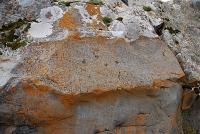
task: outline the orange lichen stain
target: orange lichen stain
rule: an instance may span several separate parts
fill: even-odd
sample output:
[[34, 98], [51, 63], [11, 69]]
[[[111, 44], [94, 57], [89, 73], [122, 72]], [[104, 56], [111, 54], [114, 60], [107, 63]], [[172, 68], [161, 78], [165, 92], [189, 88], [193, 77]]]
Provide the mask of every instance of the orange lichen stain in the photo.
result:
[[[31, 83], [27, 82], [23, 82], [22, 85], [23, 88], [25, 93], [30, 96], [40, 96], [46, 93], [51, 91], [51, 89], [49, 87], [40, 85], [36, 85], [33, 80], [32, 82], [31, 80]], [[39, 82], [37, 81], [36, 81], [37, 83]]]
[[145, 115], [143, 114], [138, 114], [135, 119], [136, 124], [139, 125], [144, 125], [145, 123]]
[[119, 127], [114, 130], [114, 134], [145, 134], [144, 128], [143, 127], [135, 126], [129, 126], [125, 127]]
[[124, 38], [119, 38], [121, 37], [117, 38], [115, 43], [117, 44], [126, 43], [126, 42]]
[[98, 95], [100, 95], [108, 91], [109, 91], [109, 89], [101, 88], [95, 88], [97, 89], [93, 90], [93, 94]]
[[71, 32], [67, 39], [71, 41], [81, 40], [81, 36], [79, 32], [73, 32], [72, 34]]
[[172, 128], [178, 128], [180, 126], [178, 126], [180, 122], [179, 123], [180, 119], [181, 121], [179, 113], [177, 113], [175, 114], [170, 116], [171, 124], [172, 124]]
[[89, 15], [93, 16], [96, 15], [100, 15], [100, 6], [99, 5], [95, 5], [91, 4], [88, 3], [85, 8], [89, 14]]
[[97, 42], [98, 43], [102, 44], [106, 44], [107, 41], [108, 43], [108, 39], [106, 37], [100, 36], [96, 36], [96, 38], [94, 38]]
[[128, 126], [126, 127], [117, 128], [116, 130], [116, 134], [134, 134], [135, 130], [136, 132], [136, 127], [134, 126]]
[[[126, 127], [125, 130], [124, 134], [132, 134], [136, 131], [136, 127], [134, 126], [128, 126], [130, 127]], [[122, 134], [122, 133], [121, 132], [121, 134]]]
[[[22, 84], [22, 88], [26, 94], [20, 101], [19, 103], [21, 104], [21, 108], [16, 111], [19, 116], [20, 117], [24, 118], [34, 125], [38, 125], [42, 122], [46, 124], [52, 124], [62, 119], [67, 118], [71, 119], [72, 117], [72, 111], [70, 111], [72, 108], [73, 100], [73, 96], [71, 95], [62, 94], [62, 93], [56, 91], [49, 87], [41, 85], [35, 84], [33, 81], [29, 80], [27, 81], [23, 81]], [[52, 96], [54, 96], [54, 101], [58, 103], [52, 103]], [[66, 113], [65, 109], [69, 109]]]
[[153, 87], [156, 88], [168, 87], [174, 83], [168, 80], [154, 80], [153, 83]]
[[72, 30], [76, 28], [75, 22], [73, 17], [71, 13], [68, 12], [67, 11], [59, 21], [59, 25], [60, 27]]
[[102, 21], [102, 17], [100, 11], [100, 6], [99, 5], [87, 4], [85, 9], [86, 9], [89, 14], [89, 15], [94, 16], [96, 16], [96, 19], [92, 21], [91, 25], [90, 23], [91, 27], [93, 27], [94, 29], [101, 30], [107, 30], [106, 24], [105, 26], [104, 23]]
[[137, 127], [136, 132], [136, 134], [145, 134], [144, 128], [140, 127]]
[[182, 99], [183, 97], [182, 102], [181, 109], [184, 110], [186, 110], [192, 107], [192, 105], [197, 95], [195, 94], [193, 94], [195, 93], [190, 91], [190, 90], [188, 91], [184, 91], [182, 97], [183, 95]]

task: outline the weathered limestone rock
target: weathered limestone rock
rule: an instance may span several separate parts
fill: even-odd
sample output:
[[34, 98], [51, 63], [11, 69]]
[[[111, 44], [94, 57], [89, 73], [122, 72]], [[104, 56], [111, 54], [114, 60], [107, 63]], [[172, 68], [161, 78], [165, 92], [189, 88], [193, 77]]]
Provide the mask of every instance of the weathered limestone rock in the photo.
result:
[[[144, 11], [141, 5], [129, 6], [129, 7], [119, 0], [104, 0], [102, 5], [94, 5], [84, 0], [80, 2], [71, 2], [69, 6], [60, 5], [55, 2], [53, 6], [47, 5], [41, 7], [36, 16], [37, 22], [32, 22], [27, 34], [32, 39], [32, 43], [28, 46], [17, 49], [16, 53], [20, 58], [15, 60], [14, 55], [10, 56], [6, 56], [6, 50], [3, 54], [8, 60], [1, 58], [0, 73], [6, 75], [2, 78], [0, 75], [0, 80], [5, 82], [0, 85], [0, 133], [7, 134], [95, 134], [105, 134], [109, 133], [118, 134], [162, 134], [178, 134], [182, 133], [179, 123], [178, 115], [181, 105], [182, 88], [178, 81], [184, 74], [176, 58], [163, 41], [160, 40], [154, 29], [160, 21], [153, 12], [148, 13]], [[30, 6], [31, 2], [39, 2], [30, 0], [21, 0], [17, 2], [24, 6]], [[45, 27], [36, 25], [46, 23]], [[112, 19], [112, 23], [107, 21]], [[13, 65], [8, 67], [4, 65]]]
[[[180, 63], [186, 75], [187, 80], [191, 83], [196, 81], [200, 81], [200, 66], [199, 62], [200, 56], [199, 58], [200, 47], [199, 47], [200, 34], [199, 25], [200, 27], [199, 19], [200, 13], [199, 15], [198, 5], [199, 1], [197, 0], [185, 1], [187, 0], [178, 1], [180, 0], [176, 0], [171, 2], [163, 3], [158, 6], [160, 9], [158, 10], [161, 17], [164, 18], [165, 22], [165, 28], [162, 37], [167, 43], [176, 56]], [[171, 35], [168, 34], [170, 33]]]
[[40, 9], [50, 6], [50, 0], [8, 0], [10, 1], [5, 0], [1, 0], [0, 3], [1, 4], [0, 9], [0, 28], [5, 24], [9, 24], [11, 22], [15, 22], [19, 19], [21, 19], [25, 18], [30, 21], [36, 19], [40, 12]]
[[139, 131], [146, 133], [156, 133], [161, 131], [165, 133], [178, 133], [178, 128], [176, 122], [176, 115], [180, 104], [181, 90], [181, 86], [173, 81], [180, 78], [184, 75], [178, 63], [170, 50], [158, 39], [152, 39], [144, 37], [130, 43], [125, 42], [123, 39], [107, 39], [103, 37], [74, 38], [73, 36], [65, 40], [61, 41], [33, 44], [24, 49], [24, 60], [11, 72], [16, 75], [21, 75], [21, 77], [11, 80], [1, 91], [1, 108], [0, 112], [1, 124], [5, 123], [12, 126], [24, 124], [32, 126], [37, 126], [38, 133], [53, 134], [57, 133], [62, 134], [68, 133], [83, 134], [97, 133], [109, 131], [116, 133], [119, 131], [125, 131], [124, 134], [129, 132], [136, 133]]

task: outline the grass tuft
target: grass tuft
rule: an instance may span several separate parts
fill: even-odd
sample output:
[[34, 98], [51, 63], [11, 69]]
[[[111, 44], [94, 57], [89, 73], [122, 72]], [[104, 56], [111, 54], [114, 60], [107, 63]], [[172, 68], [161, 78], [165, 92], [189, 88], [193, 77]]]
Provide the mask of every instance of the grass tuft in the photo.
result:
[[146, 12], [152, 11], [152, 8], [149, 6], [143, 6], [144, 11], [148, 11]]
[[70, 6], [70, 4], [73, 2], [68, 2], [62, 1], [58, 3], [59, 5]]
[[112, 18], [105, 16], [107, 17], [103, 17], [103, 19], [102, 19], [105, 25], [108, 26], [109, 26], [112, 21]]

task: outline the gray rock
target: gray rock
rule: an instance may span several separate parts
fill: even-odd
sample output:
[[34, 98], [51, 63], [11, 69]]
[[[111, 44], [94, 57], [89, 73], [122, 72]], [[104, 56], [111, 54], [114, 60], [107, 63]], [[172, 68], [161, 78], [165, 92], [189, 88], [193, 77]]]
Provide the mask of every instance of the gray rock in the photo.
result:
[[[176, 59], [170, 50], [165, 46], [161, 40], [142, 37], [137, 40], [130, 43], [124, 41], [124, 40], [90, 37], [77, 40], [67, 40], [35, 44], [29, 46], [23, 50], [24, 61], [18, 65], [12, 73], [21, 77], [11, 80], [2, 90], [0, 108], [1, 106], [0, 114], [1, 122], [11, 126], [16, 125], [28, 124], [30, 126], [36, 125], [38, 133], [51, 134], [64, 134], [68, 133], [73, 134], [88, 134], [108, 131], [112, 132], [119, 131], [126, 131], [131, 130], [133, 133], [138, 131], [151, 133], [156, 132], [170, 133], [172, 131], [178, 131], [177, 122], [170, 123], [176, 119], [181, 96], [181, 86], [175, 82], [169, 80], [175, 81], [184, 75]], [[22, 132], [26, 130], [22, 128]]]
[[37, 132], [35, 128], [30, 126], [19, 126], [21, 127], [17, 127], [16, 130], [11, 133], [12, 134], [37, 134]]
[[0, 12], [0, 27], [2, 27], [4, 25], [8, 24], [12, 22], [16, 22], [17, 20], [26, 18], [28, 20], [33, 20], [37, 18], [40, 12], [40, 9], [50, 6], [50, 0], [16, 0], [12, 0], [6, 1], [8, 0], [3, 0], [1, 1]]
[[[103, 11], [104, 15], [91, 16], [85, 8], [87, 3], [83, 2], [75, 2], [68, 8], [69, 14], [61, 19], [64, 23], [61, 30], [60, 23], [56, 22], [53, 26], [52, 35], [47, 38], [34, 40], [36, 42], [18, 50], [20, 57], [20, 63], [15, 62], [14, 67], [9, 66], [9, 59], [0, 59], [3, 64], [1, 74], [4, 74], [7, 78], [1, 77], [1, 82], [4, 83], [0, 90], [0, 132], [8, 131], [12, 134], [65, 134], [124, 133], [170, 134], [181, 134], [182, 132], [179, 126], [179, 119], [178, 115], [180, 110], [182, 87], [177, 81], [185, 76], [176, 58], [177, 57], [185, 72], [191, 76], [198, 78], [198, 70], [194, 70], [190, 67], [197, 68], [197, 66], [191, 66], [188, 61], [194, 65], [198, 65], [199, 59], [197, 46], [199, 39], [196, 19], [191, 19], [192, 23], [186, 22], [189, 12], [186, 14], [185, 9], [190, 7], [188, 2], [186, 5], [179, 1], [163, 3], [160, 10], [157, 9], [158, 2], [145, 0], [139, 1], [129, 1], [129, 8], [120, 2], [122, 0], [106, 0]], [[3, 0], [0, 9], [1, 13], [2, 25], [21, 18], [27, 18], [32, 17], [30, 20], [37, 18], [40, 13], [40, 9], [50, 6], [50, 1], [46, 0], [39, 1], [27, 0], [13, 0], [9, 2]], [[91, 26], [92, 22], [96, 22], [100, 23], [102, 16], [109, 16], [114, 20], [110, 26], [105, 28], [110, 36], [99, 36], [103, 33]], [[167, 27], [163, 33], [163, 39], [170, 47], [173, 50], [174, 54], [170, 51], [164, 42], [158, 38], [153, 28], [162, 24], [163, 20], [159, 19], [159, 15], [170, 20], [169, 22], [165, 22]], [[67, 38], [61, 38], [56, 42], [54, 36], [58, 35], [54, 30], [58, 28], [61, 32], [66, 29], [69, 33]], [[142, 11], [144, 4], [152, 7], [153, 11], [149, 12]], [[118, 34], [122, 31], [125, 37], [113, 36], [113, 31]], [[190, 47], [187, 38], [191, 38], [193, 42]], [[115, 19], [123, 16], [123, 20], [119, 22]], [[41, 16], [49, 18], [46, 12]], [[197, 57], [191, 56], [195, 50]], [[197, 13], [192, 11], [191, 18]], [[59, 18], [51, 22], [59, 21], [60, 17], [55, 16]], [[128, 42], [124, 41], [128, 38]]]
[[198, 81], [200, 80], [200, 64], [199, 60], [200, 58], [198, 53], [200, 52], [200, 47], [199, 49], [200, 44], [199, 39], [200, 35], [199, 28], [200, 27], [199, 18], [200, 15], [199, 12], [190, 7], [191, 3], [192, 2], [196, 4], [199, 2], [194, 0], [195, 1], [188, 1], [190, 2], [182, 1], [174, 1], [174, 3], [165, 3], [161, 5], [161, 9], [160, 13], [161, 17], [165, 18], [165, 29], [167, 29], [168, 29], [169, 33], [166, 33], [166, 31], [167, 30], [163, 31], [163, 39], [174, 53], [178, 59], [183, 69], [186, 74], [186, 78], [191, 82]]
[[196, 9], [200, 10], [200, 0], [192, 0], [192, 6]]

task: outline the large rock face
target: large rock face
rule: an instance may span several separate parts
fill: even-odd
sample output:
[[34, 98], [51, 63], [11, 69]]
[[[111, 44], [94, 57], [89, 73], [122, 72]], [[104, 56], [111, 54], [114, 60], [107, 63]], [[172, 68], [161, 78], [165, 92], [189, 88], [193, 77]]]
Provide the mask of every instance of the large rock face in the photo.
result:
[[199, 30], [200, 25], [199, 20], [200, 22], [199, 15], [200, 17], [199, 10], [199, 0], [193, 0], [189, 1], [181, 0], [183, 1], [175, 0], [174, 2], [162, 4], [160, 13], [162, 17], [166, 19], [165, 23], [166, 27], [163, 31], [163, 35], [162, 36], [165, 41], [171, 49], [175, 54], [181, 65], [187, 77], [188, 82], [193, 83], [191, 82], [200, 81], [200, 60], [199, 62], [200, 57], [199, 52], [200, 54], [200, 41], [199, 43], [200, 37], [200, 28]]
[[143, 37], [130, 43], [125, 42], [123, 39], [107, 39], [102, 37], [88, 38], [77, 38], [70, 37], [69, 39], [61, 41], [36, 44], [30, 45], [24, 50], [28, 54], [24, 54], [24, 60], [11, 72], [16, 75], [21, 75], [21, 77], [13, 79], [2, 88], [0, 109], [1, 124], [15, 126], [26, 124], [33, 126], [37, 126], [38, 133], [59, 134], [71, 133], [80, 134], [106, 133], [106, 131], [111, 131], [111, 133], [161, 133], [178, 133], [178, 128], [176, 122], [178, 108], [180, 103], [181, 91], [181, 86], [173, 81], [180, 78], [184, 75], [178, 63], [168, 48], [158, 39], [151, 39]]
[[[67, 2], [55, 3], [49, 8], [50, 2], [43, 1], [47, 4], [37, 13], [32, 13], [36, 16], [36, 21], [30, 22], [30, 27], [22, 33], [31, 42], [28, 46], [19, 48], [15, 51], [11, 51], [7, 46], [1, 48], [2, 52], [0, 69], [0, 134], [106, 134], [110, 133], [115, 134], [178, 134], [183, 132], [179, 125], [179, 114], [181, 102], [182, 88], [178, 81], [184, 74], [176, 58], [167, 46], [159, 37], [154, 30], [155, 26], [160, 26], [160, 20], [155, 13], [149, 13], [145, 12], [140, 4], [128, 7], [119, 0], [105, 0], [102, 4], [87, 3], [87, 1], [65, 3]], [[30, 7], [31, 0], [19, 0], [20, 10], [24, 7]], [[5, 14], [5, 24], [9, 18]], [[3, 5], [11, 4], [3, 1]]]

